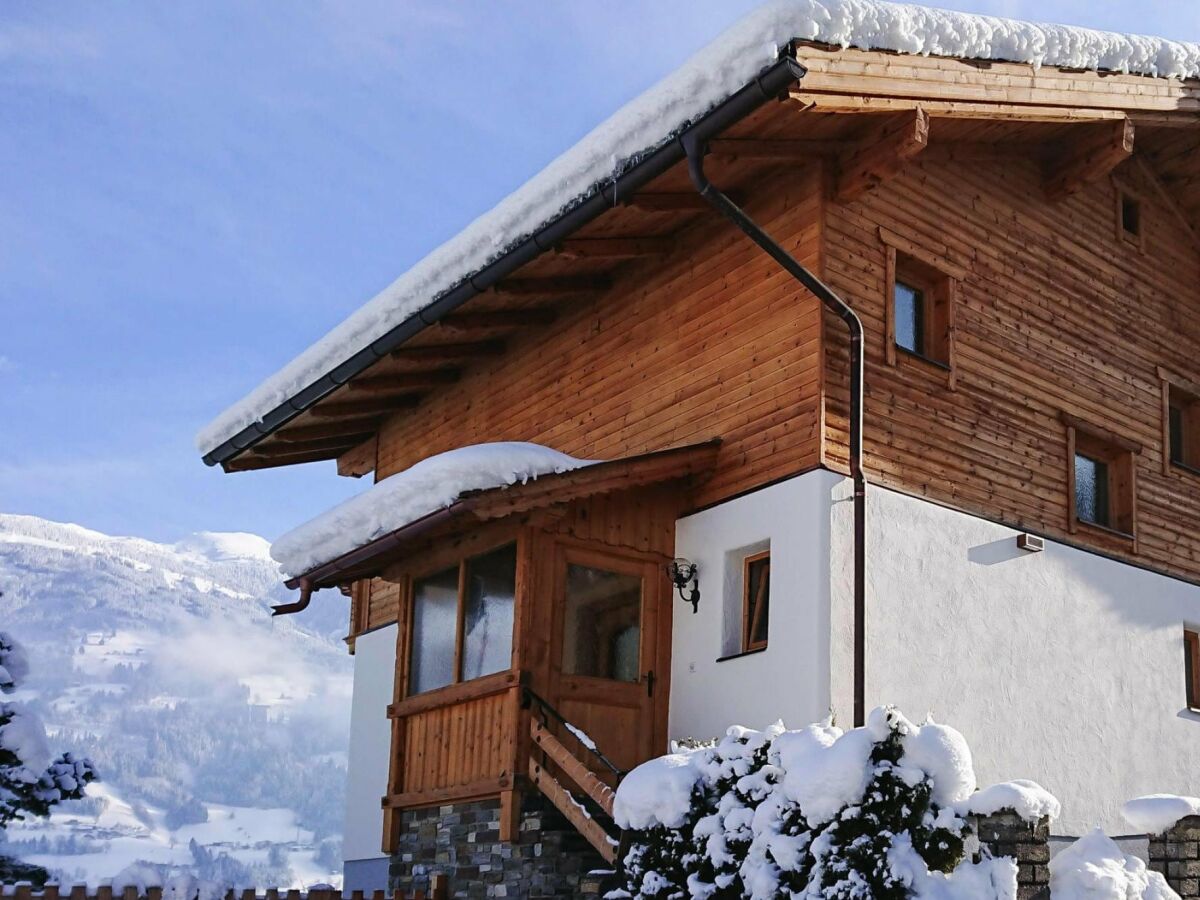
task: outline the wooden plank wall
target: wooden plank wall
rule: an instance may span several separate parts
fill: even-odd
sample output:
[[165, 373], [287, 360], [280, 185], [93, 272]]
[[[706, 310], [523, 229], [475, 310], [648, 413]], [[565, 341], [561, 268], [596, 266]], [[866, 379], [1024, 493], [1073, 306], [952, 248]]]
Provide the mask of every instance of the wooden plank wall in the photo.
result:
[[405, 717], [403, 721], [405, 749], [401, 790], [405, 793], [425, 793], [491, 781], [494, 790], [496, 779], [511, 768], [511, 741], [515, 739], [512, 730], [515, 724], [509, 715], [508, 692], [502, 692], [452, 705], [427, 710]]
[[[1115, 226], [1116, 188], [1113, 180], [1099, 182], [1057, 205], [1044, 200], [1037, 164], [1016, 159], [983, 163], [913, 163], [899, 176], [853, 204], [828, 204], [825, 257], [827, 279], [862, 315], [868, 332], [866, 458], [871, 480], [993, 519], [1036, 530], [1193, 579], [1200, 577], [1200, 478], [1176, 470], [1164, 476], [1162, 460], [1161, 383], [1155, 367], [1163, 366], [1191, 379], [1200, 378], [1200, 262], [1194, 238], [1134, 164], [1117, 175], [1141, 197], [1145, 248], [1120, 237]], [[885, 248], [877, 233], [881, 225], [969, 271], [958, 292], [956, 323], [956, 387], [949, 390], [946, 373], [901, 355], [897, 367], [885, 365], [883, 339]], [[1065, 427], [1061, 411], [1143, 444], [1137, 463], [1138, 545], [1092, 533], [1068, 534]], [[844, 327], [828, 316], [824, 325], [829, 343], [826, 462], [845, 470], [847, 398]]]
[[[584, 458], [612, 458], [721, 436], [725, 439], [714, 476], [696, 500], [701, 506], [816, 464], [819, 441], [819, 308], [777, 265], [714, 213], [680, 237], [684, 249], [652, 262], [631, 267], [603, 297], [565, 309], [559, 322], [514, 344], [507, 354], [426, 400], [417, 411], [392, 418], [381, 431], [376, 477], [383, 478], [431, 455], [468, 444], [500, 440], [535, 441]], [[750, 210], [799, 257], [816, 266], [820, 245], [818, 168], [794, 166], [764, 181]]]

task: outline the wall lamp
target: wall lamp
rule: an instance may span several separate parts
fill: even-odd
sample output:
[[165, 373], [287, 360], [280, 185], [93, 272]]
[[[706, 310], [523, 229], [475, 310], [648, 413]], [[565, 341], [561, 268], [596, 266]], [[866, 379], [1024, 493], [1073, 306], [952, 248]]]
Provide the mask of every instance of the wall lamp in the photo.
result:
[[[700, 596], [698, 584], [698, 565], [684, 558], [675, 558], [666, 567], [667, 574], [679, 595], [680, 599], [692, 604], [693, 614], [697, 613]], [[689, 593], [685, 595], [684, 590], [690, 583], [691, 589]]]

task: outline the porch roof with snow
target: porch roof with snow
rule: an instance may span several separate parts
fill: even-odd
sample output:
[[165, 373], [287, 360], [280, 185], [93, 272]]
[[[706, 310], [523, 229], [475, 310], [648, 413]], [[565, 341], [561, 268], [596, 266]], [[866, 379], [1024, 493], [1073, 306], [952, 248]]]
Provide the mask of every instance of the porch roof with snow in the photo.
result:
[[[458, 378], [464, 366], [503, 353], [507, 337], [554, 320], [553, 303], [603, 292], [620, 263], [667, 252], [675, 231], [705, 211], [684, 170], [683, 138], [703, 126], [722, 137], [708, 147], [720, 159], [713, 169], [728, 189], [751, 188], [756, 172], [788, 155], [836, 154], [844, 164], [871, 131], [861, 121], [912, 108], [920, 98], [937, 97], [950, 124], [937, 130], [937, 139], [968, 144], [997, 138], [953, 118], [971, 105], [976, 121], [1005, 106], [1005, 141], [1017, 146], [1044, 146], [1084, 137], [1084, 146], [1108, 139], [1109, 131], [1083, 136], [1076, 129], [1134, 120], [1147, 139], [1148, 157], [1195, 224], [1200, 215], [1200, 159], [1196, 129], [1178, 127], [1200, 121], [1200, 45], [1056, 25], [1045, 25], [869, 0], [778, 0], [752, 13], [653, 88], [626, 106], [505, 200], [416, 265], [344, 322], [204, 428], [196, 438], [206, 463], [231, 470], [262, 468], [336, 458], [372, 439], [385, 417], [416, 406], [424, 394]], [[850, 69], [812, 68], [830, 46], [965, 61], [1007, 61], [1023, 68], [964, 62], [961, 71], [912, 65], [879, 96], [868, 97]], [[795, 102], [782, 114], [770, 100], [790, 95]], [[856, 60], [857, 73], [869, 75], [869, 61]], [[980, 84], [986, 70], [995, 83]]]
[[363, 493], [286, 534], [272, 546], [272, 555], [292, 577], [286, 584], [291, 589], [317, 590], [380, 574], [392, 560], [419, 539], [438, 534], [461, 531], [472, 525], [557, 505], [592, 496], [660, 484], [700, 480], [713, 469], [720, 441], [714, 440], [605, 461], [579, 460], [534, 444], [494, 444], [463, 448], [435, 456], [376, 484]]

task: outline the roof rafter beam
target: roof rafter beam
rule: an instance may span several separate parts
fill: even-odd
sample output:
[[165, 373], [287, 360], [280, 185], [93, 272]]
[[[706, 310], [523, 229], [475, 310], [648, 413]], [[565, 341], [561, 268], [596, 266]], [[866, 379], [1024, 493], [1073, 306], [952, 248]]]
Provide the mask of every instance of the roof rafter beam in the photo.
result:
[[352, 433], [343, 432], [337, 436], [306, 441], [289, 442], [273, 442], [260, 445], [255, 448], [253, 452], [259, 455], [274, 457], [294, 455], [316, 451], [330, 450], [340, 453], [357, 445], [362, 442], [362, 438]]
[[468, 332], [484, 330], [517, 328], [544, 325], [554, 322], [556, 316], [553, 310], [545, 308], [523, 308], [510, 310], [472, 311], [454, 313], [436, 322], [439, 327], [460, 332]]
[[276, 456], [266, 456], [253, 452], [244, 453], [223, 463], [223, 467], [226, 472], [248, 471], [331, 460], [335, 459], [340, 453], [336, 450], [323, 450]]
[[928, 147], [929, 135], [929, 117], [923, 108], [918, 107], [887, 118], [873, 133], [862, 140], [840, 162], [834, 195], [841, 202], [852, 201], [900, 172], [904, 165]]
[[626, 259], [660, 256], [669, 253], [674, 245], [671, 239], [659, 236], [646, 237], [588, 238], [576, 238], [564, 240], [557, 249], [559, 254], [573, 258]]
[[439, 344], [415, 347], [401, 347], [389, 354], [393, 360], [415, 363], [464, 363], [482, 357], [498, 357], [506, 351], [504, 341], [493, 340], [468, 343]]
[[427, 390], [453, 383], [460, 379], [462, 373], [454, 367], [445, 369], [362, 377], [350, 381], [347, 386], [352, 393], [391, 393], [410, 392], [416, 390]]
[[784, 161], [796, 161], [811, 158], [815, 156], [827, 156], [842, 152], [849, 146], [845, 140], [766, 139], [745, 139], [727, 138], [710, 140], [708, 149], [711, 155], [731, 158]]
[[292, 426], [282, 429], [274, 435], [275, 440], [282, 442], [298, 443], [332, 437], [346, 436], [347, 440], [354, 438], [363, 440], [375, 433], [379, 424], [378, 418], [371, 418], [342, 423]]
[[420, 397], [415, 394], [397, 397], [382, 397], [372, 400], [329, 402], [316, 405], [308, 412], [315, 417], [324, 418], [352, 418], [367, 415], [384, 415], [390, 412], [413, 408], [418, 405]]
[[525, 296], [548, 297], [598, 293], [608, 289], [611, 283], [607, 278], [596, 276], [560, 276], [540, 278], [513, 278], [504, 280], [492, 288], [495, 293]]
[[688, 192], [650, 192], [638, 193], [623, 201], [624, 206], [648, 212], [688, 212], [707, 211], [711, 208], [707, 202], [693, 190]]
[[1134, 149], [1134, 124], [1127, 118], [1086, 126], [1087, 134], [1066, 143], [1048, 167], [1044, 184], [1046, 196], [1052, 200], [1061, 200], [1077, 192], [1087, 185], [1110, 174], [1116, 167], [1131, 157]]

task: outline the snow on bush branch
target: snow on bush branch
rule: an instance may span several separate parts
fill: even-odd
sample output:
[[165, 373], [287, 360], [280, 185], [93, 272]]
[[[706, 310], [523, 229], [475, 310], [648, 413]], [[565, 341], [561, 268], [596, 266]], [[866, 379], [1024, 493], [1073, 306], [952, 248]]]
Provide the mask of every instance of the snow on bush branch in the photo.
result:
[[[88, 759], [77, 759], [67, 752], [52, 761], [44, 727], [40, 719], [24, 705], [16, 702], [0, 702], [0, 833], [11, 821], [48, 816], [53, 805], [65, 800], [82, 798], [87, 783], [97, 778], [94, 768]], [[0, 632], [0, 692], [11, 694], [19, 687], [29, 672], [28, 658], [22, 646], [6, 632]], [[36, 879], [40, 873], [37, 869], [14, 864], [0, 857], [0, 882], [9, 872]]]
[[1059, 802], [1033, 782], [1014, 782], [977, 793], [970, 749], [956, 730], [930, 722], [917, 727], [891, 706], [873, 711], [866, 727], [845, 732], [828, 722], [789, 732], [780, 723], [762, 732], [735, 726], [716, 746], [697, 748], [652, 760], [629, 773], [618, 790], [615, 807], [617, 824], [635, 832], [622, 866], [623, 886], [612, 896], [656, 900], [796, 897], [895, 900], [914, 898], [1005, 900], [1016, 896], [1017, 863], [1009, 858], [969, 858], [966, 850], [971, 828], [968, 816], [1010, 807], [1029, 820], [1058, 816]]

